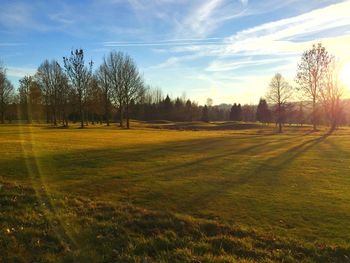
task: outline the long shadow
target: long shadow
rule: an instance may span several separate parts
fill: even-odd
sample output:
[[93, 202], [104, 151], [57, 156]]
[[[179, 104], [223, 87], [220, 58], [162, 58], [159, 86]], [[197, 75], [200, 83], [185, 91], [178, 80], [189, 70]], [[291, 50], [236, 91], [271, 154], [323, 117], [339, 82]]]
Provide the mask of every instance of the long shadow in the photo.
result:
[[[248, 153], [254, 150], [257, 150], [273, 143], [278, 143], [273, 146], [276, 147], [285, 146], [285, 143], [305, 135], [303, 133], [302, 135], [292, 136], [288, 136], [285, 138], [279, 138], [276, 140], [269, 140], [265, 142], [261, 143], [254, 144], [235, 151], [234, 149], [223, 150], [220, 154], [213, 155], [209, 155], [203, 158], [181, 164], [177, 164], [171, 167], [165, 167], [156, 171], [159, 172], [167, 172], [171, 171], [173, 173], [177, 173], [175, 172], [184, 168], [202, 164], [211, 161], [218, 159], [241, 154]], [[268, 136], [277, 135], [275, 134], [270, 134], [268, 135], [264, 135], [248, 136], [243, 138], [239, 137], [238, 139], [246, 139], [265, 138]], [[237, 139], [233, 137], [232, 140]], [[211, 146], [208, 148], [210, 149], [213, 147]]]
[[[287, 168], [295, 159], [318, 144], [324, 141], [327, 137], [331, 135], [331, 132], [328, 132], [320, 137], [305, 141], [297, 145], [290, 148], [284, 152], [279, 155], [269, 158], [259, 165], [254, 169], [248, 173], [243, 175], [237, 183], [242, 184], [246, 184], [254, 177], [258, 174], [263, 173], [267, 170], [273, 170], [274, 174], [276, 174]], [[274, 178], [277, 179], [277, 177]]]
[[[171, 166], [164, 164], [164, 167], [157, 167], [153, 165], [148, 165], [142, 171], [130, 170], [133, 172], [139, 173], [146, 177], [153, 176], [153, 180], [157, 178], [170, 178], [178, 174], [179, 170], [183, 173], [190, 174], [192, 170], [197, 169], [199, 164], [204, 164], [210, 161], [216, 160], [223, 163], [227, 162], [224, 157], [237, 155], [255, 150], [261, 150], [269, 144], [279, 142], [273, 145], [275, 150], [283, 146], [291, 140], [297, 139], [303, 135], [293, 136], [288, 136], [274, 140], [267, 139], [267, 141], [251, 145], [238, 150], [234, 150], [234, 142], [240, 143], [241, 137], [236, 138], [237, 134], [232, 136], [201, 138], [189, 140], [175, 141], [156, 144], [150, 144], [134, 145], [130, 147], [118, 148], [110, 148], [72, 151], [56, 154], [40, 156], [30, 156], [20, 160], [4, 161], [0, 161], [0, 167], [7, 169], [18, 166], [22, 162], [30, 162], [32, 166], [32, 178], [27, 179], [40, 181], [40, 179], [56, 181], [61, 181], [78, 178], [83, 180], [77, 181], [77, 187], [84, 182], [91, 185], [95, 182], [104, 182], [111, 178], [111, 173], [104, 176], [96, 177], [92, 176], [98, 169], [107, 167], [113, 165], [125, 164], [131, 168], [133, 162], [147, 162], [151, 164], [155, 161], [161, 160], [165, 157], [171, 161], [175, 157], [184, 153], [190, 153], [201, 154], [205, 153], [205, 157], [194, 161], [177, 163]], [[305, 141], [289, 149], [280, 155], [269, 158], [259, 165], [254, 169], [242, 174], [238, 180], [229, 180], [223, 185], [218, 188], [214, 184], [212, 194], [218, 194], [223, 193], [235, 185], [235, 187], [247, 183], [255, 177], [257, 173], [263, 172], [267, 169], [272, 169], [276, 173], [288, 166], [288, 164], [304, 152], [319, 143], [325, 140], [330, 134], [326, 134], [321, 137]], [[49, 167], [51, 171], [62, 168], [68, 170], [72, 168], [87, 168], [87, 174], [81, 174], [68, 173], [65, 178], [60, 178], [61, 174], [59, 171], [56, 176], [48, 174], [46, 167]], [[214, 155], [209, 155], [212, 150], [218, 149], [224, 145], [224, 152]], [[41, 200], [49, 200], [49, 193], [45, 192], [40, 193]], [[139, 177], [134, 180], [144, 180], [144, 177]], [[209, 196], [211, 194], [207, 192], [201, 194]], [[245, 136], [247, 140], [253, 136]], [[264, 134], [257, 137], [265, 138]], [[43, 165], [42, 171], [38, 168]], [[199, 169], [205, 169], [204, 166]], [[230, 141], [229, 145], [226, 141]]]
[[[203, 208], [213, 199], [218, 199], [222, 195], [226, 194], [231, 189], [240, 187], [252, 181], [257, 179], [257, 175], [267, 173], [273, 175], [274, 185], [278, 185], [278, 174], [289, 166], [291, 162], [307, 151], [314, 147], [318, 144], [323, 142], [332, 133], [328, 133], [316, 138], [310, 139], [290, 148], [284, 152], [276, 156], [274, 156], [265, 160], [259, 165], [257, 165], [254, 169], [240, 175], [239, 180], [226, 180], [225, 183], [217, 182], [221, 185], [215, 184], [208, 186], [204, 192], [197, 192], [195, 196], [187, 198], [186, 204], [196, 204], [197, 210], [199, 211]], [[251, 149], [262, 147], [267, 145], [269, 143], [264, 143], [249, 147]], [[146, 199], [154, 197], [158, 194], [155, 193], [151, 193], [145, 196]], [[188, 168], [195, 163], [182, 165], [182, 167]], [[222, 158], [227, 155], [217, 155], [212, 158]], [[200, 160], [200, 162], [204, 162], [208, 161], [208, 157], [204, 159]], [[170, 186], [169, 191], [173, 191], [172, 186]], [[242, 151], [248, 150], [248, 148], [242, 149]], [[187, 173], [191, 173], [191, 170], [187, 170]], [[182, 185], [185, 186], [186, 182], [185, 180]], [[268, 178], [262, 178], [267, 180], [271, 182]], [[168, 192], [165, 188], [163, 192]], [[232, 156], [232, 152], [228, 154]]]

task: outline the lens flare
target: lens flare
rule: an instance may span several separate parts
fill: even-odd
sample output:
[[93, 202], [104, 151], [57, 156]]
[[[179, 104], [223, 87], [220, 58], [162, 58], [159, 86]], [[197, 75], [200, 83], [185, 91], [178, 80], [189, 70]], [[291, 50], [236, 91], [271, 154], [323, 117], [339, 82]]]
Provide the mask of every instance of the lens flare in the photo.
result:
[[340, 80], [344, 83], [342, 84], [346, 85], [347, 89], [350, 90], [350, 62], [347, 62], [342, 68], [340, 72], [340, 76], [339, 74]]

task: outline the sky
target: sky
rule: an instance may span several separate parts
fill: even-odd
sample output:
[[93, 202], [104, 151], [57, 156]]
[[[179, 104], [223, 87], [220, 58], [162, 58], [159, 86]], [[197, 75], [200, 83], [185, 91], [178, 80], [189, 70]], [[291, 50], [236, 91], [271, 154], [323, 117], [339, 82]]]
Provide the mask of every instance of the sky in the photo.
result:
[[239, 102], [244, 103], [255, 103], [266, 94], [269, 81], [277, 71], [281, 73], [293, 86], [298, 62], [303, 51], [311, 47], [313, 43], [320, 42], [344, 64], [350, 62], [350, 1], [330, 0], [190, 0], [50, 0], [43, 1], [32, 0], [0, 0], [0, 60], [6, 65], [9, 78], [17, 88], [20, 77], [33, 74], [44, 59], [55, 59], [62, 64], [62, 57], [69, 55], [72, 49], [84, 48], [87, 60], [93, 59], [95, 70], [106, 55], [113, 50], [126, 52], [134, 58], [148, 85], [162, 89], [164, 93], [174, 97], [183, 95], [202, 104], [210, 97], [214, 100], [214, 104]]

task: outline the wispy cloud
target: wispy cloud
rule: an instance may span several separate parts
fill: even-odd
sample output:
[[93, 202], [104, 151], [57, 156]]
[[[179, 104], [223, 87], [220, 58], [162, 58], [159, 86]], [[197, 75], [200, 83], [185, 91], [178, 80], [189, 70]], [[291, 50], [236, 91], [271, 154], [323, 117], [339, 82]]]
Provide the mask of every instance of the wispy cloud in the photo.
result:
[[[197, 53], [197, 58], [206, 56], [213, 57], [217, 60], [228, 57], [233, 57], [239, 55], [247, 55], [251, 56], [262, 55], [276, 56], [285, 55], [297, 55], [315, 41], [315, 34], [319, 34], [316, 40], [326, 42], [330, 44], [330, 48], [336, 51], [343, 51], [349, 37], [346, 32], [350, 26], [350, 16], [347, 14], [350, 9], [350, 1], [346, 1], [290, 18], [264, 24], [240, 31], [233, 35], [224, 39], [219, 43], [210, 43], [210, 45], [196, 45], [195, 43], [191, 46], [177, 47], [170, 49], [175, 53], [182, 52]], [[339, 36], [329, 37], [322, 34], [324, 30], [343, 28], [338, 32]], [[294, 41], [300, 34], [307, 37], [305, 41]], [[181, 56], [179, 56], [177, 61], [181, 62]], [[308, 40], [307, 36], [309, 35], [313, 35]], [[339, 48], [332, 48], [335, 46]]]
[[[331, 5], [289, 18], [266, 23], [239, 31], [228, 37], [219, 40], [215, 43], [186, 45], [163, 48], [172, 54], [170, 58], [154, 67], [156, 69], [177, 69], [206, 60], [207, 66], [200, 70], [195, 74], [191, 71], [183, 71], [183, 77], [197, 80], [203, 83], [207, 83], [207, 87], [221, 87], [222, 93], [227, 94], [224, 89], [237, 90], [243, 94], [250, 94], [251, 98], [263, 95], [256, 92], [256, 88], [268, 83], [271, 75], [278, 71], [285, 75], [288, 80], [293, 82], [297, 62], [301, 53], [316, 41], [322, 41], [330, 52], [345, 59], [350, 59], [350, 51], [348, 47], [350, 40], [350, 34], [347, 33], [350, 27], [350, 17], [347, 12], [350, 8], [350, 1], [343, 2]], [[334, 35], [329, 36], [330, 29]]]
[[245, 57], [241, 59], [234, 61], [214, 60], [216, 61], [211, 62], [207, 68], [204, 70], [213, 72], [226, 71], [231, 71], [237, 69], [251, 67], [255, 67], [274, 64], [278, 63], [281, 64], [289, 63], [295, 59], [293, 57], [289, 58], [284, 56], [272, 58], [259, 58], [252, 56], [248, 57]]
[[133, 46], [131, 47], [136, 47], [140, 46], [141, 47], [148, 46], [152, 47], [153, 46], [181, 46], [202, 45], [206, 45], [217, 44], [215, 45], [225, 44], [221, 41], [225, 38], [190, 38], [186, 39], [174, 39], [162, 40], [150, 42], [142, 41], [144, 42], [129, 42], [111, 41], [103, 42], [104, 47], [124, 47], [124, 46], [128, 47]]
[[192, 35], [201, 37], [206, 36], [214, 30], [221, 24], [226, 21], [235, 18], [237, 18], [244, 15], [246, 3], [243, 3], [239, 1], [215, 0], [211, 0], [207, 1], [201, 1], [199, 5], [195, 5], [189, 12], [187, 16], [180, 21], [177, 27], [177, 35]]
[[11, 66], [7, 67], [7, 75], [11, 77], [21, 78], [28, 75], [32, 75], [35, 74], [36, 70], [36, 68], [28, 67], [14, 67]]

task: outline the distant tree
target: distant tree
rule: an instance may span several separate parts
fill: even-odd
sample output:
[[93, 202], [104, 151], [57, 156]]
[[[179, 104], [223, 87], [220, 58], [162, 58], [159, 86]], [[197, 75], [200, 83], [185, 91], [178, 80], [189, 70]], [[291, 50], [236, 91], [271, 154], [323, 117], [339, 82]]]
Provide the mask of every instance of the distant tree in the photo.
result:
[[206, 103], [207, 107], [209, 107], [213, 106], [213, 99], [211, 98], [207, 98]]
[[108, 80], [111, 86], [113, 97], [112, 95], [115, 106], [118, 108], [119, 114], [119, 126], [123, 128], [124, 113], [125, 103], [123, 76], [122, 78], [123, 73], [124, 55], [122, 52], [111, 51], [108, 55], [106, 59], [104, 59], [104, 63], [106, 71], [108, 76]]
[[234, 104], [231, 108], [230, 115], [230, 120], [233, 121], [241, 121], [242, 119], [242, 109], [241, 104], [238, 104], [238, 106], [235, 102]]
[[39, 67], [36, 74], [36, 78], [39, 82], [42, 88], [43, 95], [45, 99], [45, 103], [48, 111], [47, 116], [51, 115], [51, 119], [54, 125], [56, 126], [58, 122], [58, 117], [59, 109], [61, 98], [64, 94], [62, 92], [63, 79], [65, 79], [64, 73], [61, 67], [57, 61], [53, 60], [51, 61], [45, 60]]
[[242, 120], [246, 122], [252, 122], [256, 121], [256, 106], [245, 104], [247, 105], [243, 105], [242, 110]]
[[339, 124], [341, 120], [342, 113], [341, 98], [343, 94], [343, 88], [339, 80], [339, 71], [337, 63], [333, 60], [328, 66], [320, 91], [321, 102], [323, 103], [326, 116], [332, 130], [336, 129]]
[[31, 116], [32, 120], [40, 121], [42, 116], [42, 90], [39, 83], [33, 78], [30, 84], [29, 89], [28, 104], [30, 105], [29, 107], [31, 111]]
[[6, 69], [0, 63], [0, 116], [1, 114], [0, 120], [3, 125], [5, 121], [5, 118], [9, 105], [10, 104], [14, 94], [14, 88], [13, 86], [7, 78], [6, 75]]
[[207, 122], [209, 122], [209, 114], [208, 107], [209, 106], [205, 105], [202, 110], [202, 121]]
[[185, 107], [185, 116], [187, 116], [187, 120], [192, 122], [193, 120], [193, 106], [191, 100], [188, 99], [186, 102]]
[[296, 119], [297, 123], [301, 126], [305, 123], [304, 108], [303, 102], [299, 102], [298, 108], [296, 114]]
[[64, 66], [68, 77], [70, 81], [72, 86], [75, 90], [77, 95], [78, 101], [78, 105], [80, 117], [81, 128], [84, 128], [84, 114], [86, 98], [88, 91], [89, 85], [92, 75], [92, 70], [93, 62], [91, 61], [85, 66], [84, 53], [83, 49], [76, 49], [75, 51], [71, 51], [70, 57], [63, 57]]
[[231, 108], [230, 113], [230, 119], [231, 121], [235, 120], [236, 116], [235, 118], [237, 106], [235, 102]]
[[176, 111], [180, 112], [182, 109], [184, 105], [184, 104], [181, 98], [177, 97], [175, 100], [175, 105], [174, 103], [175, 109]]
[[288, 82], [284, 79], [280, 73], [277, 73], [272, 79], [269, 85], [268, 91], [266, 96], [268, 100], [270, 103], [275, 105], [276, 109], [275, 111], [276, 115], [276, 123], [278, 123], [279, 128], [279, 132], [282, 133], [282, 127], [283, 123], [285, 120], [285, 110], [288, 100], [291, 98], [292, 94], [292, 89]]
[[237, 121], [242, 121], [242, 109], [241, 104], [238, 104], [237, 109]]
[[59, 94], [60, 92], [58, 104], [59, 104], [58, 110], [59, 110], [61, 117], [62, 124], [64, 127], [68, 127], [69, 123], [68, 119], [70, 114], [72, 110], [72, 106], [74, 99], [75, 95], [73, 91], [71, 85], [70, 87], [68, 78], [65, 74], [61, 74], [59, 77]]
[[109, 71], [108, 70], [108, 66], [106, 62], [106, 60], [104, 60], [104, 61], [96, 73], [96, 77], [98, 81], [98, 83], [102, 91], [103, 95], [104, 115], [106, 122], [107, 126], [111, 125], [110, 124], [111, 100], [112, 96], [113, 96], [113, 92], [112, 81], [110, 81], [110, 79], [108, 75]]
[[266, 100], [261, 98], [258, 105], [256, 113], [256, 118], [259, 122], [264, 123], [269, 123], [271, 119], [271, 113], [268, 107]]
[[122, 74], [121, 72], [123, 87], [123, 94], [125, 106], [127, 127], [129, 130], [130, 126], [130, 105], [131, 101], [136, 101], [140, 99], [144, 93], [145, 90], [143, 78], [139, 71], [135, 62], [129, 55], [124, 55], [124, 58], [122, 66]]
[[317, 105], [320, 93], [321, 86], [324, 79], [330, 63], [332, 58], [328, 53], [325, 47], [323, 47], [320, 43], [316, 45], [314, 44], [311, 49], [304, 52], [302, 56], [301, 60], [298, 66], [296, 81], [299, 85], [299, 89], [306, 97], [312, 101], [312, 117], [313, 129], [316, 130], [317, 128], [317, 120], [318, 118]]
[[34, 80], [32, 76], [24, 76], [23, 78], [19, 80], [20, 85], [19, 88], [19, 100], [20, 106], [21, 118], [25, 119], [28, 123], [32, 122], [32, 113], [30, 101], [30, 92], [32, 84]]
[[90, 81], [89, 86], [86, 104], [86, 108], [88, 116], [87, 116], [94, 126], [95, 122], [99, 120], [101, 115], [103, 115], [105, 111], [104, 110], [105, 106], [104, 102], [105, 96], [103, 88], [99, 85], [98, 80], [96, 76], [93, 76]]
[[170, 114], [171, 114], [173, 108], [173, 104], [168, 94], [164, 100], [163, 99], [162, 106], [163, 115], [166, 119], [170, 119], [171, 118]]

